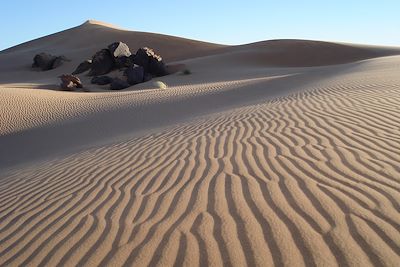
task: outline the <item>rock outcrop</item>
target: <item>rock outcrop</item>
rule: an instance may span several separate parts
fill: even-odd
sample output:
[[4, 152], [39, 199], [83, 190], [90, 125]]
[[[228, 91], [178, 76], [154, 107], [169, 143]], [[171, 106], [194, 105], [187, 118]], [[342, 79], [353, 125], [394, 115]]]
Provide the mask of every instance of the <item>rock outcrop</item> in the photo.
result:
[[[95, 53], [91, 59], [81, 62], [72, 73], [72, 75], [64, 75], [60, 76], [62, 81], [61, 86], [64, 90], [74, 90], [74, 88], [83, 88], [82, 84], [79, 78], [74, 75], [83, 73], [89, 71], [87, 76], [94, 76], [91, 80], [91, 84], [104, 85], [110, 84], [110, 90], [121, 90], [133, 85], [149, 81], [154, 77], [158, 77], [168, 74], [166, 66], [160, 55], [156, 54], [152, 49], [147, 47], [139, 48], [135, 54], [132, 54], [127, 44], [120, 42], [113, 42], [105, 48]], [[38, 67], [44, 70], [52, 69], [61, 65], [66, 59], [63, 57], [57, 57], [46, 53], [42, 53], [35, 56], [33, 67]], [[104, 75], [118, 69], [123, 72], [123, 76], [115, 77], [106, 76]]]

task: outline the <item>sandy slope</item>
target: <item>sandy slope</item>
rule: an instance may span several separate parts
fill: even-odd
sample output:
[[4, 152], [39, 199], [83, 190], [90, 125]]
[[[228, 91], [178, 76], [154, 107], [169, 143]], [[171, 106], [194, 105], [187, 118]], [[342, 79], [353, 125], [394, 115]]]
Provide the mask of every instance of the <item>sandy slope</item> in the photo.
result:
[[[170, 86], [167, 90], [154, 89], [150, 82], [135, 88], [148, 90], [95, 93], [66, 93], [48, 90], [23, 89], [51, 84], [55, 71], [43, 73], [37, 81], [23, 66], [24, 51], [37, 49], [44, 43], [39, 40], [0, 53], [0, 60], [13, 55], [19, 59], [9, 74], [13, 81], [1, 74], [0, 105], [0, 266], [83, 266], [222, 266], [372, 266], [397, 266], [400, 259], [400, 124], [399, 113], [400, 93], [400, 55], [357, 61], [397, 52], [392, 48], [366, 47], [305, 41], [266, 42], [234, 47], [224, 47], [194, 42], [198, 47], [193, 54], [176, 54], [194, 73], [188, 76], [172, 75], [161, 79]], [[115, 34], [121, 31], [91, 22], [71, 31], [94, 27]], [[176, 43], [191, 41], [156, 35], [151, 36]], [[19, 79], [11, 77], [13, 72], [28, 73]], [[78, 52], [66, 44], [65, 51]], [[352, 62], [341, 66], [330, 64]], [[319, 56], [312, 59], [311, 51]], [[0, 69], [7, 65], [0, 61]], [[50, 37], [56, 41], [59, 35]]]

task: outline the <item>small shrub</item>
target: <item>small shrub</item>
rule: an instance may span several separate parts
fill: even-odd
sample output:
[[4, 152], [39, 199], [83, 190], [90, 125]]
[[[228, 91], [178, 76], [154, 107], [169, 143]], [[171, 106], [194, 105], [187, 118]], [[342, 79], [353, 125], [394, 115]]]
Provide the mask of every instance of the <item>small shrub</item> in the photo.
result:
[[184, 69], [186, 70], [183, 70], [182, 74], [185, 75], [189, 75], [193, 73], [188, 69]]

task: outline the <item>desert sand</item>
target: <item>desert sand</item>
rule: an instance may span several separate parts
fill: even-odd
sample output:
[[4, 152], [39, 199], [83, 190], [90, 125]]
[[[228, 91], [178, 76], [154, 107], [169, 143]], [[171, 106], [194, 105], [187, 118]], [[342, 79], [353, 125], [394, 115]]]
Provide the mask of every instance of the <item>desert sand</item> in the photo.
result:
[[[130, 31], [95, 21], [89, 21], [80, 26], [26, 43], [0, 52], [0, 266], [400, 266], [400, 48], [369, 46], [301, 40], [276, 40], [237, 46], [225, 46], [163, 35]], [[116, 93], [89, 85], [89, 78], [79, 74], [92, 93], [57, 91], [58, 75], [72, 72], [81, 61], [113, 41], [124, 41], [134, 50], [142, 46], [151, 46], [169, 63], [185, 64], [191, 71], [191, 75], [174, 74], [156, 79], [168, 85], [168, 89], [157, 89], [152, 80]], [[67, 56], [71, 61], [56, 69], [44, 72], [32, 71], [30, 65], [35, 54], [43, 51]]]

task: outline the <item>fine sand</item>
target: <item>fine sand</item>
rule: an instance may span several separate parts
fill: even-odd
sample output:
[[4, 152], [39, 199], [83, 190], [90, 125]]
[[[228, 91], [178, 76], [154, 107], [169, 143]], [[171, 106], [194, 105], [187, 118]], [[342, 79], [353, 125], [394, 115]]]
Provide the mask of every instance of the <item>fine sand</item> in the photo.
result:
[[[224, 46], [157, 34], [132, 32], [89, 20], [83, 25], [20, 45], [0, 52], [0, 266], [400, 266], [400, 55], [400, 49], [300, 40], [276, 40], [237, 46]], [[186, 65], [192, 75], [173, 74], [118, 92], [112, 92], [88, 85], [90, 93], [57, 91], [58, 75], [71, 72], [80, 62], [111, 42], [120, 40], [127, 43], [133, 51], [142, 46], [151, 46], [169, 62]], [[44, 72], [32, 71], [30, 65], [34, 55], [42, 51], [65, 55], [72, 60], [58, 69]], [[167, 89], [157, 89], [153, 81], [161, 81], [168, 85]], [[80, 74], [85, 85], [90, 79]]]

